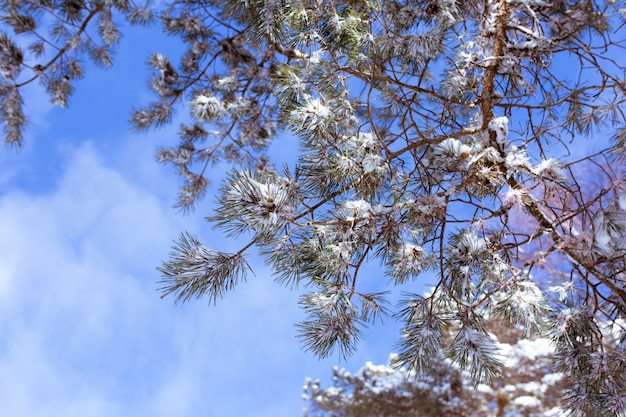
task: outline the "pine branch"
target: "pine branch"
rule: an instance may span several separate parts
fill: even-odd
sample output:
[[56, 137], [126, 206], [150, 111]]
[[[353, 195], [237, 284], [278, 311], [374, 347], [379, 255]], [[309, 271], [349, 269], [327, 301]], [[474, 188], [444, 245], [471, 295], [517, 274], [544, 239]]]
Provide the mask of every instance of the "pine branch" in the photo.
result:
[[245, 280], [246, 274], [250, 268], [242, 255], [249, 246], [234, 254], [226, 254], [203, 246], [197, 238], [189, 234], [182, 234], [172, 252], [168, 262], [164, 262], [162, 267], [158, 268], [164, 277], [159, 283], [164, 285], [158, 289], [162, 292], [162, 298], [174, 294], [176, 304], [180, 301], [186, 302], [194, 298], [198, 299], [207, 296], [213, 304], [225, 296], [226, 292], [232, 290], [240, 280]]

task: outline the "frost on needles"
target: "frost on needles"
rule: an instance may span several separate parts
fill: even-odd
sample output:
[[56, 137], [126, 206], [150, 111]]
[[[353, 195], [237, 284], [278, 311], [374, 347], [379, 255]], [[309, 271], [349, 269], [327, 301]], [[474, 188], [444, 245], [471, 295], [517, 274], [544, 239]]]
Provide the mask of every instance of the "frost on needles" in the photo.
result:
[[[119, 1], [28, 2], [19, 0], [1, 4], [4, 32], [0, 36], [0, 116], [7, 144], [21, 144], [25, 120], [21, 87], [38, 79], [57, 105], [66, 106], [76, 80], [84, 76], [80, 59], [87, 57], [104, 66], [111, 64], [109, 52], [120, 40], [118, 22], [155, 23], [187, 46], [175, 59], [156, 52], [148, 59], [154, 102], [132, 112], [132, 127], [142, 130], [170, 123], [174, 109], [186, 108], [190, 117], [180, 127], [180, 144], [158, 150], [158, 160], [175, 166], [183, 182], [177, 205], [188, 212], [209, 189], [211, 167], [218, 163], [232, 164], [232, 171], [217, 192], [217, 208], [206, 219], [242, 244], [234, 254], [207, 247], [191, 234], [183, 234], [161, 269], [163, 291], [181, 301], [204, 296], [214, 302], [246, 277], [248, 252], [256, 248], [280, 283], [310, 290], [300, 301], [308, 316], [300, 328], [305, 347], [320, 356], [353, 352], [366, 324], [388, 314], [403, 321], [405, 328], [400, 343], [399, 361], [418, 375], [432, 371], [431, 358], [443, 357], [467, 372], [476, 384], [496, 379], [504, 372], [490, 323], [519, 327], [525, 336], [550, 338], [556, 366], [565, 376], [563, 402], [573, 415], [624, 415], [626, 382], [624, 316], [626, 312], [626, 204], [623, 162], [626, 156], [624, 59], [626, 6], [623, 1], [455, 0], [369, 1], [280, 0], [168, 1], [155, 6]], [[385, 292], [370, 292], [370, 279], [384, 280], [388, 291], [409, 293], [398, 308], [388, 306]], [[275, 140], [297, 150], [293, 161], [275, 161], [267, 150]], [[426, 276], [434, 286], [429, 294], [418, 294]], [[365, 273], [379, 264], [387, 277]]]

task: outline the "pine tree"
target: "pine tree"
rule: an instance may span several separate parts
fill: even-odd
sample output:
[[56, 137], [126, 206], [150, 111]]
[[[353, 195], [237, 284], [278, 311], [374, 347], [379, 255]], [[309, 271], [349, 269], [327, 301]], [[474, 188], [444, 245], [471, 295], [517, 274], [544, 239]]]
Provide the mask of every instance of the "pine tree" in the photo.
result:
[[332, 373], [332, 384], [323, 389], [320, 380], [305, 379], [303, 398], [306, 402], [303, 415], [311, 417], [356, 417], [369, 416], [392, 417], [437, 417], [441, 416], [460, 417], [542, 417], [563, 415], [559, 395], [564, 383], [564, 375], [555, 371], [554, 362], [554, 350], [549, 338], [543, 337], [524, 338], [522, 326], [506, 327], [497, 322], [491, 322], [490, 327], [500, 353], [506, 359], [501, 380], [488, 384], [474, 385], [468, 375], [448, 360], [438, 357], [433, 359], [436, 363], [436, 372], [427, 376], [419, 376], [403, 367], [396, 367], [397, 356], [391, 355], [388, 365], [375, 365], [369, 362], [355, 373], [334, 366]]
[[353, 374], [342, 368], [333, 367], [333, 384], [326, 388], [322, 388], [319, 380], [305, 379], [303, 398], [307, 403], [303, 415], [309, 417], [357, 417], [366, 416], [389, 417], [436, 417], [440, 416], [459, 417], [473, 415], [471, 411], [478, 410], [483, 406], [477, 391], [473, 390], [458, 370], [439, 357], [432, 359], [437, 365], [437, 371], [427, 377], [417, 378], [404, 368], [398, 368], [394, 366], [395, 357], [391, 356], [389, 365], [375, 365], [370, 362]]
[[[256, 247], [280, 283], [311, 288], [301, 302], [309, 317], [299, 326], [305, 347], [320, 356], [351, 354], [362, 334], [362, 327], [382, 314], [394, 314], [406, 324], [398, 360], [419, 376], [434, 372], [437, 357], [445, 357], [479, 383], [499, 377], [504, 367], [486, 325], [487, 319], [523, 327], [523, 335], [542, 334], [552, 338], [558, 369], [568, 377], [563, 406], [579, 416], [626, 414], [625, 335], [622, 324], [626, 309], [626, 194], [622, 169], [610, 171], [608, 160], [622, 164], [626, 155], [624, 32], [626, 5], [618, 0], [413, 0], [409, 1], [297, 0], [170, 0], [160, 8], [123, 1], [81, 1], [13, 0], [0, 4], [5, 31], [0, 34], [0, 121], [4, 124], [6, 144], [21, 144], [25, 118], [20, 88], [39, 79], [56, 105], [66, 106], [75, 80], [84, 75], [80, 61], [85, 56], [104, 66], [111, 64], [109, 52], [120, 38], [115, 19], [143, 25], [158, 19], [169, 34], [180, 37], [188, 48], [177, 63], [157, 52], [147, 61], [154, 70], [150, 85], [157, 98], [150, 106], [134, 110], [131, 125], [140, 130], [169, 123], [174, 107], [188, 105], [194, 122], [181, 126], [179, 146], [158, 151], [158, 160], [175, 165], [184, 181], [177, 204], [186, 211], [207, 192], [209, 166], [218, 161], [231, 162], [234, 168], [218, 192], [217, 208], [207, 220], [243, 243], [235, 254], [205, 247], [194, 235], [184, 233], [162, 268], [162, 291], [180, 301], [205, 296], [214, 302], [246, 277], [248, 253]], [[438, 277], [430, 296], [410, 295], [396, 312], [387, 307], [384, 294], [368, 292], [361, 271], [380, 262], [389, 277], [389, 289], [409, 285], [426, 270]], [[273, 139], [288, 136], [298, 137], [300, 149], [296, 161], [272, 161], [266, 150]], [[607, 186], [590, 195], [585, 193], [582, 166], [597, 165]], [[544, 273], [545, 264], [559, 257], [561, 274]], [[584, 137], [593, 138], [594, 152], [582, 153]], [[523, 221], [509, 222], [512, 212], [522, 213]]]

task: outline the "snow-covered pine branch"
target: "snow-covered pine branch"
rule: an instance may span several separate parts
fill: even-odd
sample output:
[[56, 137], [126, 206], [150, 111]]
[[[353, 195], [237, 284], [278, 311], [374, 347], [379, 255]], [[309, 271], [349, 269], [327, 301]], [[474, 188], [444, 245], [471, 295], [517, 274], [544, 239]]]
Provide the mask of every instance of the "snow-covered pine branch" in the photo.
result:
[[[171, 123], [175, 109], [186, 107], [178, 144], [158, 150], [158, 161], [174, 165], [182, 180], [177, 206], [188, 212], [211, 189], [210, 174], [214, 166], [234, 168], [217, 192], [216, 211], [201, 214], [228, 235], [245, 241], [234, 255], [207, 247], [185, 234], [161, 268], [164, 292], [184, 301], [206, 295], [214, 302], [245, 276], [247, 251], [255, 246], [280, 283], [309, 289], [301, 304], [309, 315], [301, 328], [304, 345], [319, 355], [350, 354], [361, 336], [360, 327], [387, 311], [404, 322], [399, 359], [414, 371], [432, 371], [435, 353], [466, 369], [478, 380], [497, 375], [503, 370], [484, 322], [489, 319], [523, 328], [523, 334], [550, 333], [568, 385], [566, 406], [576, 415], [626, 414], [626, 402], [619, 391], [626, 386], [624, 332], [619, 326], [611, 338], [595, 331], [606, 323], [618, 323], [626, 316], [625, 189], [623, 163], [626, 153], [624, 72], [625, 18], [623, 1], [455, 0], [380, 1], [234, 0], [195, 2], [168, 0], [159, 8], [127, 1], [7, 2], [0, 5], [5, 31], [0, 34], [0, 115], [7, 143], [21, 144], [27, 117], [20, 89], [40, 79], [54, 104], [66, 106], [77, 80], [85, 75], [80, 61], [86, 57], [106, 66], [122, 31], [116, 22], [147, 23], [158, 17], [163, 29], [186, 45], [179, 58], [157, 52], [150, 57], [152, 102], [132, 112], [131, 123], [138, 131]], [[380, 283], [389, 291], [419, 292], [424, 279], [432, 280], [433, 292], [418, 303], [408, 300], [394, 311], [385, 307], [384, 291], [370, 289]], [[271, 144], [293, 150], [289, 161], [277, 161]], [[390, 276], [388, 283], [368, 282], [369, 276]], [[365, 273], [381, 266], [381, 274]]]

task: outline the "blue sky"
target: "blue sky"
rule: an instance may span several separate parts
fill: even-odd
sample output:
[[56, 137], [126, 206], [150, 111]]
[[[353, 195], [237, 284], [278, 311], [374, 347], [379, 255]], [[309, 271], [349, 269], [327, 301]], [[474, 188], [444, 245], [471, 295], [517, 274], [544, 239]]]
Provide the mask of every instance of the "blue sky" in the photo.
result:
[[[224, 250], [237, 247], [201, 220], [210, 213], [210, 196], [190, 215], [184, 216], [173, 209], [179, 181], [172, 170], [154, 162], [155, 146], [177, 142], [176, 124], [147, 134], [131, 134], [127, 121], [130, 109], [152, 99], [146, 87], [148, 73], [144, 62], [151, 51], [174, 52], [177, 45], [154, 32], [135, 29], [126, 33], [112, 69], [105, 71], [89, 68], [66, 110], [51, 107], [41, 89], [35, 86], [25, 93], [30, 124], [22, 150], [0, 149], [0, 390], [2, 416], [124, 417], [129, 416], [299, 416], [304, 403], [300, 398], [304, 377], [320, 377], [328, 382], [332, 366], [340, 361], [338, 355], [320, 362], [300, 347], [293, 324], [303, 318], [297, 303], [299, 294], [277, 285], [258, 258], [250, 260], [257, 273], [214, 307], [205, 300], [174, 306], [172, 299], [159, 299], [156, 268], [167, 256], [173, 239], [186, 230], [198, 235], [205, 244]], [[397, 326], [390, 318], [385, 325], [370, 329], [356, 356], [340, 365], [356, 370], [368, 360], [384, 364], [398, 336]], [[216, 181], [209, 192], [214, 192], [220, 184]]]

